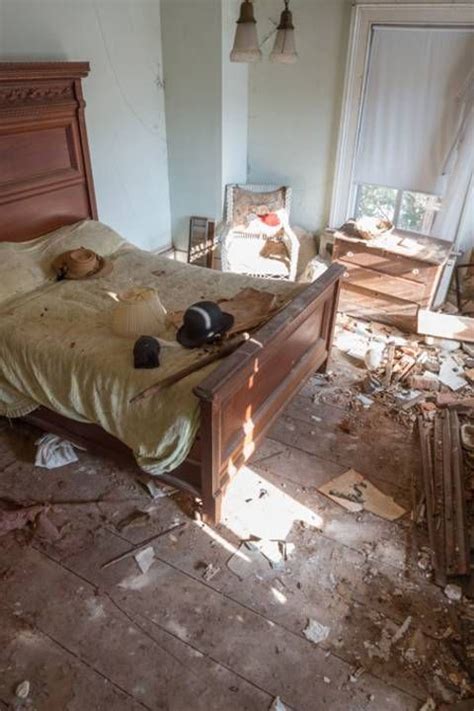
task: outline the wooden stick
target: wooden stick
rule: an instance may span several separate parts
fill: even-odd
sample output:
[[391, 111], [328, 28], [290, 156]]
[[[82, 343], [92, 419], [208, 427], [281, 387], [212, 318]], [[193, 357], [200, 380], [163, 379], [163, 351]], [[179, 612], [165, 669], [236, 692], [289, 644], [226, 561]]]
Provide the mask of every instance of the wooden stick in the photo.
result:
[[394, 362], [395, 354], [395, 344], [389, 344], [388, 349], [386, 370], [384, 375], [383, 382], [385, 388], [389, 387], [391, 383]]
[[249, 333], [244, 333], [235, 338], [223, 343], [219, 349], [212, 352], [198, 361], [168, 376], [134, 396], [129, 403], [134, 403], [156, 394], [165, 388], [177, 382], [191, 374], [212, 363], [229, 355], [250, 338]]
[[452, 466], [452, 446], [450, 413], [448, 409], [444, 414], [442, 425], [443, 449], [443, 455], [444, 507], [443, 513], [445, 536], [445, 551], [446, 571], [448, 575], [456, 574], [456, 559], [454, 522], [453, 507], [453, 491]]
[[457, 564], [456, 573], [462, 575], [468, 575], [470, 571], [470, 550], [468, 538], [468, 527], [466, 517], [466, 511], [463, 468], [463, 459], [462, 448], [460, 440], [459, 421], [457, 413], [454, 411], [450, 413], [452, 453], [453, 496], [455, 527]]
[[101, 569], [105, 569], [112, 565], [121, 561], [129, 557], [134, 555], [142, 549], [146, 548], [153, 542], [159, 538], [169, 533], [185, 526], [186, 522], [182, 523], [176, 524], [171, 527], [148, 539], [136, 545], [131, 549], [120, 555], [108, 561], [101, 566]]

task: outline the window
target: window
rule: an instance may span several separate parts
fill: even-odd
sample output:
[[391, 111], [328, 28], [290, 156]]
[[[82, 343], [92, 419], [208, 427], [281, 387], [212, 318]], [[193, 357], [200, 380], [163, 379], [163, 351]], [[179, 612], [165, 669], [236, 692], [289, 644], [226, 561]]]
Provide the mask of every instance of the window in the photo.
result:
[[329, 226], [336, 229], [350, 218], [364, 215], [388, 217], [399, 230], [434, 236], [453, 243], [461, 250], [472, 246], [472, 215], [470, 195], [474, 149], [474, 116], [469, 81], [472, 77], [474, 31], [472, 25], [472, 6], [460, 4], [379, 4], [355, 5], [348, 58]]
[[355, 217], [378, 217], [389, 220], [400, 230], [428, 235], [430, 235], [436, 213], [440, 209], [441, 199], [435, 195], [368, 184], [359, 184], [357, 188], [355, 211]]

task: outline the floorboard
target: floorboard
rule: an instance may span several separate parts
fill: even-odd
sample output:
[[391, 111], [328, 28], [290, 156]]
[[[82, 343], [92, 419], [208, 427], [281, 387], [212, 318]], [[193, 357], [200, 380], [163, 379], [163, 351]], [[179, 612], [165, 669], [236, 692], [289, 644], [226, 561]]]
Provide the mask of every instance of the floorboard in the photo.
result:
[[[226, 497], [223, 525], [212, 529], [189, 516], [190, 501], [181, 495], [164, 496], [154, 502], [126, 468], [81, 451], [78, 464], [47, 472], [33, 467], [36, 430], [0, 419], [0, 498], [19, 503], [49, 502], [48, 516], [58, 534], [31, 527], [0, 538], [0, 708], [17, 708], [13, 689], [25, 678], [32, 684], [27, 706], [43, 711], [168, 709], [172, 711], [266, 711], [278, 694], [290, 711], [381, 711], [418, 709], [430, 695], [441, 705], [457, 702], [470, 690], [461, 666], [454, 657], [452, 641], [460, 635], [459, 610], [433, 585], [419, 559], [409, 515], [394, 523], [365, 512], [351, 514], [319, 493], [317, 488], [352, 466], [409, 511], [411, 505], [410, 482], [419, 465], [417, 443], [389, 411], [355, 406], [353, 385], [365, 372], [337, 358], [332, 385], [321, 388], [321, 378], [312, 378], [278, 421], [248, 464], [233, 481]], [[238, 576], [227, 566], [243, 540], [281, 540], [287, 547], [287, 559], [273, 564], [261, 556]], [[104, 569], [102, 564], [175, 526], [180, 527], [152, 541], [156, 560], [145, 575], [131, 556]], [[315, 645], [303, 633], [310, 619], [329, 628], [327, 638]], [[204, 578], [210, 564], [216, 572], [211, 579]]]

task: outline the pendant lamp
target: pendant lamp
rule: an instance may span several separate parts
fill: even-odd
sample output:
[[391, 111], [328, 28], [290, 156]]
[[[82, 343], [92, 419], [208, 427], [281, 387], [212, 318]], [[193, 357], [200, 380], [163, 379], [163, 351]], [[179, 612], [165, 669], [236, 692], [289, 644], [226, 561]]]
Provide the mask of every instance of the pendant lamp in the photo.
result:
[[296, 50], [295, 39], [295, 31], [293, 23], [292, 13], [289, 9], [289, 0], [284, 0], [285, 4], [285, 8], [281, 14], [280, 23], [277, 29], [277, 33], [275, 42], [270, 58], [271, 62], [291, 64], [296, 62], [298, 57]]
[[261, 60], [262, 56], [258, 43], [258, 39], [256, 25], [256, 21], [254, 15], [253, 3], [249, 0], [244, 0], [241, 5], [240, 10], [240, 15], [237, 24], [233, 48], [230, 54], [230, 60], [233, 62], [244, 62], [248, 63]]

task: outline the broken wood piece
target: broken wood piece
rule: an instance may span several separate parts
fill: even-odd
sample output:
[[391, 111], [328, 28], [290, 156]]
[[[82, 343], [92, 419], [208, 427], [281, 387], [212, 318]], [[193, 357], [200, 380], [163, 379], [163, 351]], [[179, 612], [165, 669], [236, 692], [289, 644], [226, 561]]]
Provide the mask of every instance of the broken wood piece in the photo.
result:
[[383, 379], [383, 384], [385, 388], [389, 387], [391, 383], [394, 362], [395, 354], [395, 344], [392, 343], [388, 345], [387, 352], [387, 362], [385, 372]]
[[448, 411], [451, 429], [451, 443], [452, 469], [454, 516], [455, 546], [456, 562], [455, 573], [459, 575], [466, 575], [470, 573], [470, 548], [468, 538], [468, 528], [465, 499], [466, 495], [464, 484], [463, 463], [463, 455], [461, 445], [459, 417], [455, 411], [451, 412]]
[[437, 407], [442, 408], [446, 408], [460, 410], [468, 410], [474, 408], [474, 397], [460, 398], [451, 393], [437, 393], [436, 402]]
[[450, 415], [449, 411], [441, 413], [443, 445], [443, 483], [444, 487], [443, 508], [444, 527], [445, 537], [445, 545], [446, 571], [447, 575], [451, 575], [455, 574], [456, 568], [456, 563], [454, 523], [453, 492], [451, 445], [451, 430]]
[[474, 318], [466, 317], [455, 315], [450, 315], [431, 311], [419, 308], [417, 320], [417, 333], [430, 336], [455, 340], [470, 342], [474, 342]]
[[245, 342], [250, 339], [249, 333], [244, 333], [228, 341], [224, 341], [221, 345], [206, 356], [184, 368], [183, 368], [155, 383], [131, 398], [130, 403], [134, 403], [156, 394], [165, 388], [177, 382], [208, 365], [231, 354]]
[[416, 364], [416, 358], [406, 354], [404, 354], [395, 367], [393, 373], [392, 381], [394, 385], [395, 384], [401, 381], [409, 374]]
[[405, 514], [406, 510], [397, 504], [392, 497], [384, 494], [359, 473], [351, 469], [318, 488], [319, 491], [349, 511], [358, 512], [365, 510], [390, 521], [396, 520]]
[[[228, 333], [229, 336], [254, 329], [273, 316], [280, 307], [278, 303], [278, 296], [275, 294], [250, 287], [239, 291], [236, 295], [229, 299], [221, 299], [217, 301], [222, 311], [232, 314], [234, 318], [234, 323]], [[174, 327], [179, 328], [182, 324], [185, 311], [181, 310], [168, 314], [168, 319]]]
[[469, 545], [467, 537], [467, 528], [462, 455], [459, 422], [457, 412], [446, 409], [436, 415], [433, 426], [426, 424], [420, 415], [418, 421], [422, 461], [422, 470], [425, 495], [428, 531], [430, 544], [433, 554], [433, 564], [436, 582], [444, 587], [450, 575], [458, 576], [470, 573]]
[[433, 544], [436, 555], [439, 561], [439, 566], [436, 572], [436, 582], [440, 585], [446, 585], [446, 559], [445, 536], [445, 522], [443, 513], [444, 507], [444, 488], [443, 465], [443, 439], [442, 420], [439, 415], [434, 422], [433, 453], [433, 492], [434, 540]]
[[432, 439], [433, 425], [424, 421], [421, 415], [418, 418], [418, 424], [420, 440], [422, 465], [422, 472], [425, 495], [427, 525], [430, 544], [433, 554], [433, 566], [436, 574], [440, 567], [439, 553], [435, 545], [436, 541], [434, 514], [434, 494], [433, 461]]

